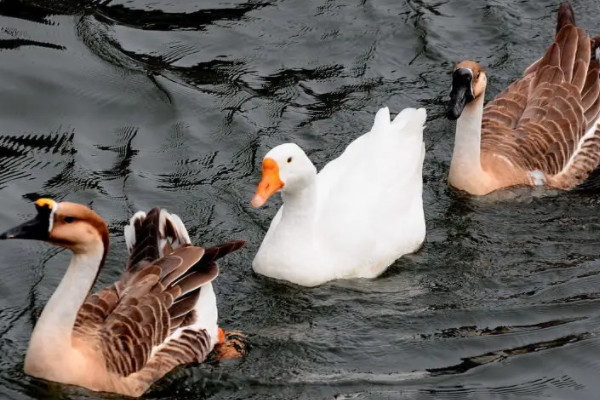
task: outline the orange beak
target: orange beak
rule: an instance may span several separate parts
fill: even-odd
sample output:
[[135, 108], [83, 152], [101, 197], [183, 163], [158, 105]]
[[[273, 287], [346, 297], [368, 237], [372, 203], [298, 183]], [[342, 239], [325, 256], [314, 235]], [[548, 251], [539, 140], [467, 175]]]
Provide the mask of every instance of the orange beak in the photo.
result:
[[264, 158], [262, 166], [262, 178], [258, 186], [255, 194], [251, 202], [253, 207], [259, 207], [265, 204], [269, 197], [281, 189], [284, 185], [279, 176], [279, 168], [275, 160], [271, 158]]

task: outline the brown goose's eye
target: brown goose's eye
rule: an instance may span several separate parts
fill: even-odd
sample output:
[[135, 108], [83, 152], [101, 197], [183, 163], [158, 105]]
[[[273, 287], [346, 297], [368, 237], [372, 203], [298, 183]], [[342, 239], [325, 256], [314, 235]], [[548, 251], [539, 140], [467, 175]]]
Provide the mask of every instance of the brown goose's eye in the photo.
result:
[[75, 221], [75, 217], [70, 216], [66, 216], [65, 218], [64, 216], [64, 222], [67, 223], [71, 223]]

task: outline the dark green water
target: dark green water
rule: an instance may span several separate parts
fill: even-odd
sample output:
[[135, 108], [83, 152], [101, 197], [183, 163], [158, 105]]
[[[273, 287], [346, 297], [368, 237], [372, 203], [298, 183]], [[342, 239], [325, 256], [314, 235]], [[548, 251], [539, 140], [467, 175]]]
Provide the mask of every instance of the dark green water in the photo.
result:
[[[247, 239], [248, 247], [225, 260], [216, 286], [222, 326], [247, 332], [251, 348], [247, 359], [215, 366], [203, 365], [177, 370], [146, 397], [150, 399], [598, 399], [600, 345], [599, 193], [521, 194], [511, 199], [468, 199], [451, 191], [446, 183], [455, 127], [442, 117], [453, 63], [466, 58], [479, 60], [488, 70], [490, 99], [543, 53], [552, 38], [557, 1], [475, 0], [366, 0], [198, 1], [184, 0], [72, 2], [68, 1], [0, 1], [0, 231], [32, 215], [31, 200], [41, 195], [91, 204], [110, 224], [112, 248], [98, 285], [109, 284], [120, 274], [126, 255], [122, 227], [134, 211], [159, 205], [182, 216], [195, 242], [208, 245], [231, 239]], [[427, 242], [417, 254], [401, 259], [379, 279], [334, 282], [312, 290], [274, 282], [253, 274], [250, 262], [280, 202], [278, 198], [256, 211], [249, 203], [260, 174], [260, 161], [268, 149], [287, 140], [300, 144], [319, 168], [339, 154], [350, 141], [370, 128], [376, 110], [386, 104], [394, 114], [406, 106], [427, 107], [424, 203], [428, 227]], [[22, 373], [23, 359], [34, 321], [61, 278], [70, 255], [38, 242], [0, 243], [0, 397], [11, 399], [98, 398], [93, 392], [32, 379]], [[573, 1], [579, 25], [600, 34], [600, 3], [596, 0]]]

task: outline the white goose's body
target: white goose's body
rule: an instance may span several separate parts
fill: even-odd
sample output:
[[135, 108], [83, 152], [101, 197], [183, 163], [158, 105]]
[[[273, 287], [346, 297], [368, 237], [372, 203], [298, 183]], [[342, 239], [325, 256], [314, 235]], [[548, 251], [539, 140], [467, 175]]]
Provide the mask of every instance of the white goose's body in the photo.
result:
[[25, 372], [38, 378], [85, 387], [92, 390], [118, 393], [131, 396], [140, 396], [156, 381], [177, 366], [194, 362], [202, 362], [215, 346], [224, 339], [222, 331], [218, 328], [216, 299], [211, 282], [218, 274], [217, 259], [242, 246], [243, 242], [232, 242], [208, 249], [192, 246], [185, 226], [177, 216], [156, 208], [147, 214], [138, 211], [125, 229], [125, 236], [130, 255], [127, 268], [119, 281], [104, 290], [88, 296], [106, 256], [108, 245], [108, 230], [100, 217], [87, 207], [77, 204], [41, 199], [36, 202], [38, 217], [0, 235], [0, 239], [20, 238], [44, 240], [71, 249], [73, 256], [63, 279], [47, 304], [34, 328], [25, 360]]
[[305, 172], [302, 185], [290, 185], [286, 182], [282, 192], [283, 205], [273, 220], [253, 263], [253, 269], [260, 274], [306, 286], [315, 286], [334, 279], [351, 278], [372, 278], [377, 276], [402, 255], [416, 251], [421, 245], [425, 236], [425, 223], [422, 202], [422, 168], [424, 153], [422, 135], [426, 114], [424, 109], [405, 109], [391, 123], [388, 108], [378, 111], [372, 130], [353, 141], [339, 157], [329, 163], [317, 174], [309, 160], [297, 146], [291, 144], [279, 146], [267, 154], [266, 158], [275, 157], [273, 153], [292, 154], [295, 162], [306, 158]]

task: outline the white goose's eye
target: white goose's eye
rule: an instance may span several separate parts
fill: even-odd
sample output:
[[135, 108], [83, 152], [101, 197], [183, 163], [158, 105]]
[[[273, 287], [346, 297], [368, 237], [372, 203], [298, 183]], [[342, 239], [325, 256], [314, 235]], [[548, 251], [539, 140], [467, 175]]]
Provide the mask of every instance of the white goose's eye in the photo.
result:
[[292, 162], [292, 157], [289, 157], [287, 160], [287, 162], [288, 164]]

